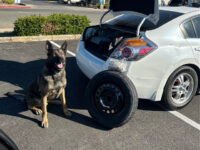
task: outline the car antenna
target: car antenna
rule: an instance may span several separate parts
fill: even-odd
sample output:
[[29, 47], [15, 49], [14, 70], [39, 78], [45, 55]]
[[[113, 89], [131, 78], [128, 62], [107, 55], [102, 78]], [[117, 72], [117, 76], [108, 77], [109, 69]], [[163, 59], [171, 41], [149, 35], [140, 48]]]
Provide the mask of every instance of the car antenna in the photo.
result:
[[140, 35], [140, 32], [141, 28], [145, 21], [151, 17], [153, 15], [151, 14], [143, 18], [139, 25], [138, 24], [137, 31], [137, 36], [139, 39]]
[[109, 8], [109, 10], [105, 12], [102, 16], [100, 20], [100, 28], [102, 26], [102, 22], [104, 17], [106, 16], [104, 15], [107, 15], [111, 10]]

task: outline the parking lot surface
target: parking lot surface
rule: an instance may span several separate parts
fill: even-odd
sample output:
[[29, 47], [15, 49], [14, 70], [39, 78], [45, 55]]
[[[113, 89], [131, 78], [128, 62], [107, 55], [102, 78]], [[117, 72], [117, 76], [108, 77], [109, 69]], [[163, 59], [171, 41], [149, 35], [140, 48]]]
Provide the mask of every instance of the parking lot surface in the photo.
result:
[[[83, 75], [77, 66], [75, 57], [69, 54], [67, 56], [67, 64], [66, 68], [68, 84], [66, 90], [66, 97], [68, 106], [72, 113], [72, 117], [65, 117], [62, 112], [61, 106], [57, 105], [48, 105], [48, 113], [49, 127], [47, 130], [40, 127], [41, 116], [35, 116], [32, 112], [27, 110], [25, 103], [9, 98], [4, 93], [15, 91], [22, 91], [28, 86], [30, 82], [34, 80], [44, 65], [46, 57], [45, 42], [31, 42], [29, 43], [8, 43], [0, 44], [0, 128], [10, 136], [18, 146], [20, 150], [92, 150], [166, 150], [200, 150], [200, 96], [196, 96], [188, 106], [178, 111], [173, 112], [169, 112], [160, 107], [158, 104], [147, 100], [140, 100], [138, 109], [132, 120], [131, 120], [124, 126], [110, 130], [106, 130], [94, 122], [87, 112], [85, 104], [84, 93], [86, 87], [89, 80]], [[69, 45], [68, 49], [75, 54], [78, 41], [69, 41]], [[62, 44], [62, 41], [54, 41], [58, 44]]]

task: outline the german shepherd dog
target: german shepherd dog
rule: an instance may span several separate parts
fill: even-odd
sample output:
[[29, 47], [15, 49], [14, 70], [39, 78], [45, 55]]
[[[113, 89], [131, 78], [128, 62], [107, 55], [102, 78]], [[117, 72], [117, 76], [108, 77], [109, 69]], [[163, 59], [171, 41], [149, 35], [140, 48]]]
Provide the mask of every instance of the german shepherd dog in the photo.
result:
[[[62, 45], [60, 49], [54, 49], [52, 44], [48, 41], [46, 43], [47, 56], [48, 56], [46, 63], [41, 72], [37, 78], [29, 87], [26, 91], [24, 97], [25, 100], [28, 107], [28, 109], [32, 110], [35, 114], [39, 115], [42, 114], [42, 119], [41, 126], [45, 128], [48, 128], [47, 110], [47, 106], [48, 102], [51, 103], [53, 99], [60, 98], [62, 103], [63, 111], [65, 115], [70, 116], [71, 114], [68, 110], [66, 106], [65, 92], [65, 88], [67, 83], [65, 70], [66, 60], [65, 61], [66, 56], [67, 42], [65, 41]], [[8, 93], [8, 95], [12, 95], [10, 94]]]

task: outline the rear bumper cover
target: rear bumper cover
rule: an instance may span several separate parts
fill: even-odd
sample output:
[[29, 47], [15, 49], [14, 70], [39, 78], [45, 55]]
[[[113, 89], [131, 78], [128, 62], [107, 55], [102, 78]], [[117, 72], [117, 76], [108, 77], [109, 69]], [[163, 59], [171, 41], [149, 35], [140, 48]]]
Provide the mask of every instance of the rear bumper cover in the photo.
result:
[[[127, 64], [129, 67], [126, 68], [126, 71], [123, 71], [124, 76], [125, 75], [132, 81], [136, 88], [138, 95], [139, 98], [143, 99], [147, 99], [155, 101], [159, 101], [163, 91], [163, 89], [159, 90], [158, 88], [160, 84], [160, 79], [156, 78], [152, 78], [148, 76], [148, 73], [142, 73], [145, 71], [141, 71], [142, 66], [134, 65]], [[77, 63], [82, 72], [90, 79], [100, 72], [107, 70], [109, 70], [109, 67], [111, 59], [108, 59], [106, 62], [96, 57], [90, 53], [84, 48], [84, 44], [81, 40], [78, 49], [77, 56], [76, 54]], [[135, 62], [130, 62], [133, 63]]]

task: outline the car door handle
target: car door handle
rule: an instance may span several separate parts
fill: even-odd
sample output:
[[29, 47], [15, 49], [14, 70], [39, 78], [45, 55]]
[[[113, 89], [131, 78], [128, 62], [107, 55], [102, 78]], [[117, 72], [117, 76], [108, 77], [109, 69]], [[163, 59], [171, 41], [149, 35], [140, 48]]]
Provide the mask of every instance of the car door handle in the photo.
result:
[[194, 49], [196, 50], [194, 51], [199, 51], [200, 53], [200, 47], [198, 47]]

